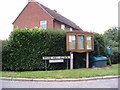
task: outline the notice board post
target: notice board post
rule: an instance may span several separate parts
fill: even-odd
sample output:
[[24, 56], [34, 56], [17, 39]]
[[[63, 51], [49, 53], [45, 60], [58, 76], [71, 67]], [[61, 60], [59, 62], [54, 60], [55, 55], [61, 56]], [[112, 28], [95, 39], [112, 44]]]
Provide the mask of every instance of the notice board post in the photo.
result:
[[89, 52], [86, 52], [86, 68], [89, 68]]
[[70, 52], [70, 69], [73, 69], [73, 52]]

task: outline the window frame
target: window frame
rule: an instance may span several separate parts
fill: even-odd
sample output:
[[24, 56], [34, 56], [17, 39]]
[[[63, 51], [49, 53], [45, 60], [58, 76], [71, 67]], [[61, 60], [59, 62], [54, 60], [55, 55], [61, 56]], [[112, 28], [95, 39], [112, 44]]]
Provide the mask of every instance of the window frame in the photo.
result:
[[[47, 29], [47, 21], [45, 20], [41, 21], [40, 22], [40, 29]], [[46, 26], [42, 28], [41, 26], [44, 25]], [[43, 22], [44, 22], [44, 23], [43, 24]]]

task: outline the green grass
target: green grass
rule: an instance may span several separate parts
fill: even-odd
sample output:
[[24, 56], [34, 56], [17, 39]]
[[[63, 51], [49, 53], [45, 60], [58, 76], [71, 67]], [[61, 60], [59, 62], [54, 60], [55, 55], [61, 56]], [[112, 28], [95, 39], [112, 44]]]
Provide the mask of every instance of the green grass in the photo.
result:
[[54, 78], [58, 79], [67, 78], [84, 78], [91, 77], [106, 76], [116, 76], [120, 75], [119, 73], [118, 75], [118, 67], [120, 64], [114, 64], [116, 65], [112, 65], [109, 69], [88, 69], [82, 68], [82, 69], [66, 70], [62, 70], [46, 71], [28, 71], [20, 72], [6, 71], [0, 72], [1, 74], [2, 72], [2, 77], [6, 77], [17, 78], [37, 78], [41, 79], [45, 78], [43, 79]]

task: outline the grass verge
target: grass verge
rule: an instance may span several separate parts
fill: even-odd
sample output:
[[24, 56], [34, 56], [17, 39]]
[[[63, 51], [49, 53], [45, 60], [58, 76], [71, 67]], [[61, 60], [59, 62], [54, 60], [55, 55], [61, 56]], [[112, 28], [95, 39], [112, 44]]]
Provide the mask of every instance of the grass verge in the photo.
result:
[[110, 69], [102, 69], [104, 68], [100, 69], [86, 69], [84, 68], [80, 69], [66, 70], [62, 70], [46, 71], [28, 71], [20, 72], [8, 71], [4, 71], [0, 72], [1, 75], [2, 73], [2, 77], [6, 77], [17, 78], [32, 78], [43, 79], [54, 78], [58, 79], [69, 78], [85, 78], [92, 77], [107, 76], [116, 76], [120, 75], [120, 73], [118, 73], [118, 67], [120, 64], [115, 64], [110, 67], [108, 68]]

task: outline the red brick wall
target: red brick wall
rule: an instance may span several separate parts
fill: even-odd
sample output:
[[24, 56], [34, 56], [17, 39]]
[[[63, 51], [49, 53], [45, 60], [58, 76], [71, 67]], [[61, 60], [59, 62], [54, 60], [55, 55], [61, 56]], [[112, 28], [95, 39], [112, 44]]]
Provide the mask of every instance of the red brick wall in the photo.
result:
[[54, 29], [61, 29], [61, 25], [60, 22], [56, 21], [54, 21]]
[[[54, 28], [57, 29], [61, 29], [61, 23], [57, 21], [54, 21]], [[66, 25], [65, 26], [65, 30], [70, 30], [70, 27]]]
[[39, 8], [41, 7], [34, 2], [30, 2], [23, 11], [18, 17], [14, 23], [13, 24], [15, 29], [17, 26], [22, 29], [26, 27], [27, 28], [34, 28], [35, 26], [40, 27], [40, 21], [47, 21], [47, 28], [49, 29], [53, 29], [53, 21], [52, 17], [47, 14], [42, 8]]

